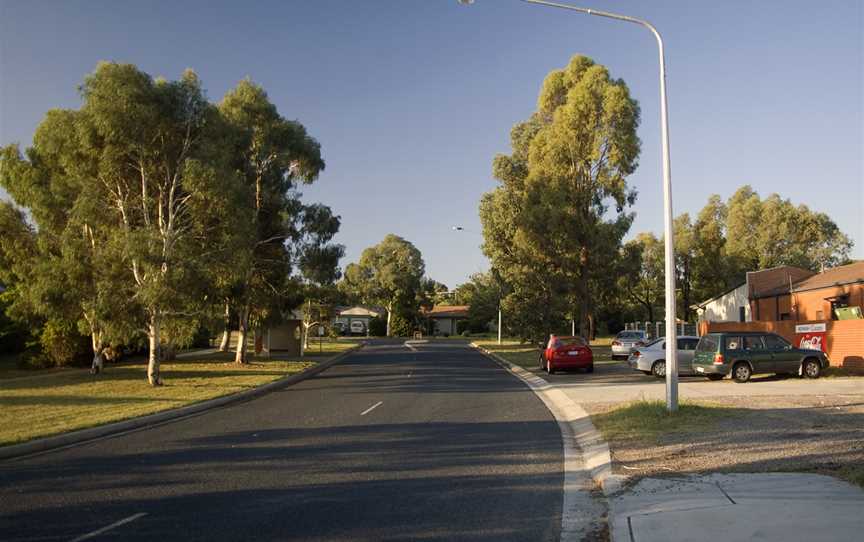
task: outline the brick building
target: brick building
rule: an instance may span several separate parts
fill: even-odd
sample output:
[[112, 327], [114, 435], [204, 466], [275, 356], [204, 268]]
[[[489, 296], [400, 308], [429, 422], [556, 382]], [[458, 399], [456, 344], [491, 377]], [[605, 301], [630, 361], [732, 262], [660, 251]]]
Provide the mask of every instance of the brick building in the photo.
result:
[[700, 326], [700, 333], [730, 331], [768, 331], [778, 333], [797, 345], [808, 336], [804, 329], [818, 328], [823, 341], [822, 348], [828, 355], [833, 366], [864, 369], [864, 319], [859, 318], [864, 309], [864, 261], [859, 261], [851, 264], [834, 268], [818, 274], [786, 266], [748, 274], [748, 282], [751, 288], [750, 302], [753, 322], [703, 322]]
[[[748, 275], [748, 282], [752, 275], [761, 275], [767, 287], [751, 284], [751, 310], [754, 321], [816, 321], [837, 320], [836, 308], [859, 307], [864, 311], [864, 260], [835, 268], [817, 274], [801, 269], [786, 266]], [[789, 279], [784, 285], [783, 278]], [[770, 276], [761, 274], [770, 272]]]

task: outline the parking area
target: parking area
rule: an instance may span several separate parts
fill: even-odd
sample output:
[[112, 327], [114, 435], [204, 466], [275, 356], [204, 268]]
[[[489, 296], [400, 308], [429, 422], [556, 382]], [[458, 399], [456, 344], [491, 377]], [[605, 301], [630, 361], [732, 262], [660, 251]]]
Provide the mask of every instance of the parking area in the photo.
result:
[[[576, 403], [615, 403], [646, 399], [665, 399], [665, 381], [631, 369], [625, 360], [612, 360], [608, 347], [592, 347], [595, 355], [595, 368], [593, 374], [579, 371], [549, 375], [536, 366], [527, 369], [564, 390]], [[791, 397], [810, 396], [861, 395], [864, 402], [864, 377], [825, 377], [813, 380], [787, 376], [767, 375], [755, 375], [749, 383], [739, 384], [729, 379], [712, 382], [703, 377], [683, 376], [679, 378], [679, 395], [681, 399], [701, 400], [714, 398], [747, 396], [752, 397], [784, 396]]]

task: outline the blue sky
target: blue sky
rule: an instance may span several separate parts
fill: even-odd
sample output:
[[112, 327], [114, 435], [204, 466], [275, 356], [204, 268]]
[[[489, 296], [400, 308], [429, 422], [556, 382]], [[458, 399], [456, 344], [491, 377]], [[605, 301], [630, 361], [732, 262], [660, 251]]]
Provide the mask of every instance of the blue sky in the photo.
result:
[[[189, 66], [198, 72], [214, 102], [246, 75], [264, 86], [284, 117], [300, 120], [322, 144], [327, 167], [317, 184], [304, 190], [307, 198], [328, 203], [343, 220], [338, 240], [347, 246], [346, 264], [391, 232], [407, 238], [421, 249], [430, 276], [452, 287], [488, 265], [479, 248], [478, 198], [497, 184], [490, 175], [493, 155], [509, 151], [509, 127], [531, 114], [543, 77], [577, 53], [587, 54], [625, 80], [642, 108], [640, 167], [629, 181], [639, 192], [632, 235], [641, 231], [663, 231], [656, 48], [651, 34], [638, 26], [504, 0], [479, 0], [469, 8], [450, 0], [318, 0], [270, 2], [185, 2], [0, 1], [0, 6], [0, 144], [19, 142], [26, 146], [48, 108], [80, 106], [77, 87], [100, 59], [134, 63], [150, 74], [176, 78]], [[856, 243], [853, 256], [864, 259], [864, 16], [861, 1], [616, 1], [588, 0], [582, 5], [648, 18], [664, 36], [667, 49], [674, 211], [696, 214], [712, 192], [727, 197], [742, 184], [750, 183], [763, 197], [773, 192], [829, 214]], [[451, 225], [462, 224], [468, 231], [453, 233]]]

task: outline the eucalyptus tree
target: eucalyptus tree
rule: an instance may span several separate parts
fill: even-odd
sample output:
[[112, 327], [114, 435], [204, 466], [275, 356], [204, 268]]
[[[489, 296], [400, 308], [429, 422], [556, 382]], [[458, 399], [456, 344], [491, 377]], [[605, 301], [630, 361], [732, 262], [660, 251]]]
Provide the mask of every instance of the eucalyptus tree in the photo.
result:
[[380, 243], [364, 250], [358, 263], [349, 264], [346, 268], [342, 288], [363, 302], [383, 306], [387, 311], [387, 323], [386, 334], [390, 337], [394, 311], [401, 309], [416, 310], [418, 294], [421, 290], [421, 281], [425, 272], [425, 266], [420, 251], [410, 242], [393, 234], [388, 234]]
[[[15, 144], [0, 151], [0, 181], [17, 204], [27, 209], [32, 225], [20, 214], [19, 226], [8, 230], [18, 232], [7, 240], [18, 239], [16, 244], [4, 243], [3, 250], [9, 267], [4, 266], [12, 276], [5, 280], [14, 290], [12, 310], [40, 317], [49, 324], [48, 329], [77, 329], [91, 338], [94, 370], [102, 367], [103, 352], [109, 341], [126, 339], [132, 331], [128, 315], [136, 303], [119, 301], [131, 294], [124, 284], [120, 262], [121, 248], [111, 237], [106, 215], [91, 197], [87, 185], [96, 181], [98, 165], [85, 153], [86, 140], [93, 132], [92, 119], [80, 111], [52, 110], [38, 126], [32, 144], [23, 156]], [[4, 211], [7, 221], [13, 220], [14, 213], [8, 207]], [[23, 243], [23, 231], [29, 231], [30, 242]], [[71, 325], [58, 325], [61, 320]]]
[[662, 304], [662, 299], [664, 292], [664, 248], [662, 240], [651, 233], [639, 233], [634, 240], [626, 244], [623, 249], [625, 262], [627, 262], [628, 272], [622, 273], [620, 277], [621, 288], [632, 302], [643, 308], [648, 321], [655, 321], [655, 308]]
[[94, 223], [108, 246], [116, 246], [127, 279], [125, 285], [133, 305], [141, 309], [134, 322], [142, 324], [148, 340], [148, 380], [153, 386], [161, 384], [160, 370], [163, 330], [175, 333], [181, 320], [202, 313], [207, 301], [210, 264], [221, 256], [221, 242], [234, 227], [233, 220], [241, 191], [226, 161], [227, 130], [214, 106], [207, 101], [197, 76], [188, 69], [178, 81], [156, 80], [129, 64], [100, 63], [95, 72], [87, 77], [82, 87], [84, 128], [79, 141], [79, 151], [92, 170], [83, 180], [78, 198], [85, 219]]
[[303, 348], [308, 348], [308, 337], [311, 327], [330, 321], [335, 315], [335, 309], [339, 296], [335, 283], [341, 276], [339, 262], [345, 252], [345, 246], [331, 242], [340, 227], [340, 217], [333, 214], [330, 208], [321, 204], [304, 205], [300, 223], [299, 235], [294, 247], [295, 257], [303, 286], [303, 296], [306, 300], [303, 315], [303, 325], [304, 329]]
[[547, 307], [536, 314], [551, 325], [555, 318], [545, 301], [563, 295], [572, 307], [563, 313], [576, 313], [581, 334], [590, 335], [590, 316], [595, 307], [591, 287], [592, 275], [607, 272], [609, 261], [597, 254], [608, 250], [610, 241], [614, 252], [633, 218], [625, 209], [635, 201], [635, 192], [627, 187], [626, 179], [636, 168], [640, 145], [636, 132], [640, 114], [637, 102], [631, 98], [626, 83], [611, 77], [607, 69], [586, 57], [576, 55], [565, 69], [552, 71], [546, 78], [540, 93], [536, 112], [525, 122], [516, 125], [511, 132], [512, 155], [497, 155], [492, 170], [502, 185], [483, 197], [480, 208], [484, 231], [484, 251], [514, 293], [508, 303], [523, 307], [523, 311]]
[[219, 110], [234, 132], [230, 157], [232, 166], [238, 173], [247, 191], [241, 215], [245, 229], [233, 257], [237, 263], [229, 281], [234, 294], [230, 300], [238, 314], [239, 332], [235, 361], [245, 364], [247, 335], [253, 325], [277, 318], [287, 300], [297, 295], [298, 282], [291, 279], [296, 253], [292, 246], [300, 241], [303, 229], [315, 226], [316, 219], [306, 220], [314, 214], [302, 204], [297, 187], [314, 181], [325, 166], [318, 143], [299, 122], [287, 120], [281, 116], [262, 88], [248, 80], [244, 80], [227, 93], [219, 105]]

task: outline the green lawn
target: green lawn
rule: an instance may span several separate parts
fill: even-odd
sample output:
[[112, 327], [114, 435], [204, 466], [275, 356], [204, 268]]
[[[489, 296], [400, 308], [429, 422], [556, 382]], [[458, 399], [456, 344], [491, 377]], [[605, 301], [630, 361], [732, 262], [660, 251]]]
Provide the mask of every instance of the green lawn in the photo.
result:
[[302, 359], [278, 359], [270, 360], [254, 358], [245, 366], [234, 365], [232, 354], [211, 354], [204, 357], [162, 364], [163, 387], [150, 387], [146, 380], [146, 363], [108, 366], [104, 373], [94, 377], [85, 369], [69, 369], [58, 371], [30, 376], [0, 380], [0, 445], [6, 445], [158, 412], [250, 389], [287, 375], [299, 372], [354, 346], [354, 342], [323, 342], [320, 354], [317, 342], [311, 345], [308, 355]]

